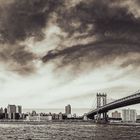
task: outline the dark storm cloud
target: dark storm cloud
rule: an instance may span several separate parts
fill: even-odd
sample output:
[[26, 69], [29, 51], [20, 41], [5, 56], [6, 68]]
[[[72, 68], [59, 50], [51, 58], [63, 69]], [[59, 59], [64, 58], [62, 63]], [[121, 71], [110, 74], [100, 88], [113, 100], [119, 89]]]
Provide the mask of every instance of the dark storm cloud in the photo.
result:
[[[27, 38], [33, 37], [35, 41], [42, 41], [45, 37], [44, 33], [44, 29], [46, 29], [47, 24], [55, 13], [56, 18], [55, 25], [60, 27], [61, 30], [67, 34], [67, 37], [64, 37], [64, 39], [56, 49], [50, 51], [42, 58], [43, 62], [47, 62], [51, 60], [55, 59], [59, 61], [59, 66], [73, 65], [71, 66], [76, 67], [83, 65], [91, 65], [95, 67], [108, 63], [112, 62], [115, 58], [119, 57], [123, 58], [128, 56], [129, 53], [140, 53], [140, 17], [138, 16], [139, 2], [138, 0], [131, 1], [129, 0], [79, 0], [79, 3], [73, 0], [71, 6], [70, 3], [72, 2], [65, 0], [22, 0], [24, 1], [17, 0], [13, 0], [10, 2], [5, 2], [2, 0], [0, 3], [0, 48], [0, 60], [11, 64], [13, 63], [22, 68], [29, 69], [34, 71], [35, 67], [34, 68], [33, 61], [37, 58], [32, 52], [28, 50], [26, 46], [23, 47], [20, 43], [26, 41]], [[139, 66], [139, 61], [124, 61], [126, 62], [120, 66], [125, 67], [132, 63], [133, 63], [133, 66]], [[64, 44], [65, 40], [68, 40], [73, 37], [73, 42], [81, 41], [81, 44], [74, 45]], [[88, 38], [92, 38], [93, 36], [93, 41], [88, 42]], [[82, 43], [84, 39], [86, 43]], [[134, 4], [131, 6], [132, 2]]]
[[[86, 65], [92, 64], [94, 67], [102, 65], [104, 65], [104, 63], [108, 63], [115, 59], [118, 56], [124, 58], [122, 57], [127, 57], [127, 54], [131, 53], [135, 53], [140, 52], [140, 50], [139, 43], [135, 43], [128, 40], [123, 40], [123, 41], [119, 39], [120, 40], [114, 39], [116, 40], [107, 40], [96, 42], [90, 44], [84, 45], [78, 45], [63, 49], [64, 50], [59, 50], [51, 51], [44, 57], [42, 58], [43, 62], [49, 61], [53, 59], [60, 58], [60, 57], [64, 59], [61, 60], [61, 65], [58, 66], [64, 66], [73, 64], [77, 64], [75, 66], [81, 65], [82, 62], [86, 62]], [[128, 65], [125, 64], [125, 65], [122, 64], [121, 66], [128, 66], [132, 61], [127, 61], [127, 63]], [[134, 64], [135, 61], [133, 61], [133, 64]]]
[[[93, 34], [94, 35], [100, 35], [98, 39], [102, 39], [101, 37], [105, 38], [110, 37], [108, 38], [118, 37], [119, 34], [121, 38], [122, 37], [125, 38], [130, 37], [130, 34], [128, 33], [134, 33], [135, 36], [140, 33], [140, 26], [139, 28], [140, 23], [140, 19], [135, 18], [135, 16], [129, 11], [128, 7], [123, 7], [119, 4], [122, 2], [123, 3], [124, 1], [118, 2], [111, 0], [105, 0], [107, 1], [101, 0], [93, 0], [90, 2], [82, 2], [77, 5], [74, 9], [72, 15], [76, 15], [72, 18], [73, 22], [80, 22], [80, 26], [76, 28], [75, 29], [80, 32], [86, 32], [89, 26], [91, 25], [92, 28], [88, 31], [89, 35]], [[74, 17], [74, 21], [73, 19]]]
[[27, 74], [31, 73], [35, 71], [35, 67], [33, 63], [33, 62], [36, 58], [36, 55], [35, 55], [31, 52], [26, 49], [26, 46], [20, 45], [19, 47], [18, 44], [14, 45], [10, 44], [11, 45], [7, 44], [2, 44], [0, 47], [1, 48], [0, 51], [0, 62], [7, 65], [7, 70], [8, 70], [19, 73], [20, 74]]
[[[128, 6], [122, 4], [126, 3], [124, 2], [129, 2], [129, 0], [91, 0], [87, 1], [83, 1], [78, 4], [74, 7], [72, 7], [66, 12], [61, 13], [61, 15], [58, 20], [59, 25], [64, 31], [68, 33], [69, 37], [73, 36], [76, 33], [86, 33], [85, 39], [92, 36], [97, 39], [91, 43], [91, 42], [84, 45], [80, 45], [70, 46], [67, 48], [63, 47], [63, 48], [50, 51], [44, 58], [43, 56], [43, 61], [46, 62], [52, 59], [58, 58], [62, 57], [61, 65], [64, 66], [70, 64], [82, 64], [82, 61], [96, 66], [110, 62], [112, 62], [115, 58], [120, 57], [124, 58], [130, 53], [140, 53], [140, 18], [135, 16]], [[135, 5], [137, 1], [133, 1]]]
[[13, 0], [8, 2], [4, 2], [4, 0], [0, 1], [0, 53], [0, 60], [1, 62], [5, 62], [10, 63], [9, 67], [10, 67], [16, 63], [15, 68], [15, 72], [17, 68], [18, 70], [16, 71], [22, 71], [25, 73], [26, 71], [30, 73], [30, 72], [34, 71], [35, 67], [32, 63], [33, 60], [36, 59], [35, 55], [30, 51], [28, 51], [27, 47], [22, 45], [20, 45], [21, 40], [22, 42], [31, 37], [33, 37], [35, 42], [36, 41], [40, 41], [44, 39], [44, 35], [43, 30], [46, 26], [50, 18], [52, 13], [57, 11], [57, 7], [58, 8], [63, 4], [63, 0], [21, 0], [23, 1], [17, 0]]
[[20, 40], [18, 41], [24, 40], [28, 37], [30, 37], [32, 36], [37, 38], [38, 39], [42, 38], [43, 36], [42, 28], [46, 27], [46, 25], [50, 15], [50, 13], [54, 12], [62, 3], [62, 0], [56, 0], [58, 1], [50, 0], [26, 0], [20, 1], [21, 0], [16, 0], [11, 4], [4, 5], [5, 9], [3, 9], [0, 18], [1, 18], [1, 22], [0, 27], [1, 27], [0, 31], [1, 37], [5, 42], [15, 43], [14, 42]]

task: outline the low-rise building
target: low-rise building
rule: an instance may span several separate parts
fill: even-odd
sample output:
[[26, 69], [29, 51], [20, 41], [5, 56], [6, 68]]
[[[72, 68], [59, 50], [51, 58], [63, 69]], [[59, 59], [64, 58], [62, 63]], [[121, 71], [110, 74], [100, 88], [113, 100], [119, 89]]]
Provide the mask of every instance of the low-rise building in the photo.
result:
[[117, 111], [113, 112], [112, 113], [112, 118], [116, 119], [121, 118], [121, 113]]
[[32, 116], [28, 115], [30, 116], [26, 116], [26, 121], [40, 121], [44, 122], [47, 121], [51, 121], [52, 120], [52, 116], [42, 116], [38, 115], [36, 116]]

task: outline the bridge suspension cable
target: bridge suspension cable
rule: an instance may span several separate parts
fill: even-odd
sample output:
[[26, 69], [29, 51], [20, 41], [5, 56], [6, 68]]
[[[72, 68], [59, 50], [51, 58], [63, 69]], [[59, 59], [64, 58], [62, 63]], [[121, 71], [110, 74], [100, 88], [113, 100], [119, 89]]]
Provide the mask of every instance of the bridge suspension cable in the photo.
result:
[[109, 96], [107, 98], [107, 103], [109, 103], [114, 101], [117, 100]]
[[92, 97], [94, 98], [90, 98], [90, 99], [92, 103], [91, 107], [89, 111], [90, 111], [96, 108], [97, 104], [96, 98], [96, 94]]

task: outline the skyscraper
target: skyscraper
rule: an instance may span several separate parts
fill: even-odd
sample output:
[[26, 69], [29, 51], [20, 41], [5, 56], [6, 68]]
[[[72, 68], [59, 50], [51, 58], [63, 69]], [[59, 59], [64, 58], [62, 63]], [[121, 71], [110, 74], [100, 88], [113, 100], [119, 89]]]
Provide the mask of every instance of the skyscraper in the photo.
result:
[[0, 113], [3, 113], [3, 108], [1, 106], [0, 111]]
[[16, 106], [14, 105], [8, 105], [7, 110], [9, 120], [10, 119], [15, 119], [16, 110]]
[[22, 106], [18, 105], [16, 108], [16, 113], [22, 114]]
[[5, 119], [8, 119], [8, 115], [7, 108], [6, 109], [5, 107], [4, 112]]
[[65, 105], [65, 114], [67, 115], [71, 114], [71, 105], [67, 105], [66, 107]]
[[135, 122], [136, 120], [136, 110], [132, 109], [126, 109], [122, 110], [122, 118], [124, 122]]

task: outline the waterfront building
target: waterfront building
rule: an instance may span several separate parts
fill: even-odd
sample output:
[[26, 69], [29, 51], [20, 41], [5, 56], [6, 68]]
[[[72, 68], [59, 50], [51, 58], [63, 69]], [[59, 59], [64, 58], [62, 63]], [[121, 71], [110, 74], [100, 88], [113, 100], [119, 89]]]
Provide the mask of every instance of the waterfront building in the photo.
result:
[[136, 120], [136, 122], [140, 123], [140, 115], [137, 115]]
[[4, 111], [4, 113], [8, 114], [7, 113], [7, 108], [5, 108]]
[[4, 112], [4, 118], [7, 119], [8, 119], [7, 107], [6, 109], [5, 107]]
[[0, 111], [0, 113], [3, 113], [3, 108], [1, 106]]
[[135, 122], [136, 120], [136, 110], [132, 109], [123, 109], [122, 112], [122, 118], [124, 122]]
[[89, 120], [88, 119], [86, 114], [84, 114], [83, 119], [85, 121]]
[[59, 120], [59, 114], [53, 113], [52, 115], [52, 119], [55, 120]]
[[13, 118], [17, 120], [21, 118], [21, 115], [19, 113], [15, 113], [15, 118]]
[[60, 111], [59, 116], [59, 120], [63, 120], [63, 115]]
[[31, 115], [27, 116], [26, 117], [26, 121], [38, 121], [38, 116], [34, 116]]
[[71, 114], [71, 105], [67, 105], [66, 107], [65, 105], [65, 114], [67, 115]]
[[77, 116], [75, 112], [73, 115], [73, 118], [76, 118]]
[[35, 110], [33, 110], [31, 114], [33, 115], [31, 116], [37, 116], [37, 114]]
[[140, 120], [140, 115], [137, 115], [137, 119]]
[[26, 117], [26, 121], [33, 121], [42, 122], [51, 121], [52, 120], [52, 116], [42, 116], [38, 115], [34, 116], [29, 115], [27, 116]]
[[21, 117], [22, 119], [22, 106], [18, 105], [17, 107], [16, 105], [16, 113], [20, 114], [18, 115], [20, 119]]
[[121, 118], [121, 113], [117, 111], [113, 112], [112, 113], [112, 118], [119, 119], [117, 118]]
[[7, 110], [9, 120], [10, 119], [15, 119], [16, 109], [16, 105], [8, 105]]
[[72, 119], [73, 118], [72, 114], [67, 114], [67, 119]]
[[22, 113], [21, 119], [27, 119], [25, 118], [29, 115], [27, 114], [26, 114]]
[[0, 108], [0, 119], [3, 119], [5, 117], [3, 112], [3, 108]]
[[47, 116], [48, 121], [51, 121], [52, 120], [52, 116], [50, 115]]
[[16, 108], [16, 113], [22, 114], [22, 106], [18, 105]]

